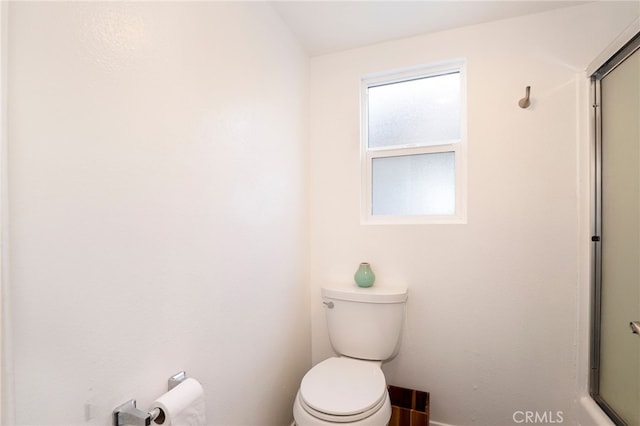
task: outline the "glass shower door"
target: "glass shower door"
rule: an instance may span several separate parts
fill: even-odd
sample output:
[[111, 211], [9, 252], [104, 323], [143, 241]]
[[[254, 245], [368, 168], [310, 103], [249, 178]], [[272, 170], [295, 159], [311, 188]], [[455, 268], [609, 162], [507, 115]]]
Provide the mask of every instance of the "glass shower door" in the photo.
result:
[[640, 326], [640, 51], [636, 50], [598, 80], [599, 86], [601, 175], [600, 192], [600, 245], [599, 322], [599, 344], [597, 382], [594, 397], [618, 424], [640, 425], [640, 335], [634, 334], [633, 325], [636, 320]]

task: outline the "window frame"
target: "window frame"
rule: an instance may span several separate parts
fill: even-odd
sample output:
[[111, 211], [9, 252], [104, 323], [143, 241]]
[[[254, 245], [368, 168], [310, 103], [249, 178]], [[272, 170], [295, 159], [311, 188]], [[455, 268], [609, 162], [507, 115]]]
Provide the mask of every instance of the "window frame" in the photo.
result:
[[[360, 136], [361, 188], [361, 224], [463, 224], [467, 223], [467, 114], [466, 62], [463, 58], [454, 60], [404, 69], [366, 75], [361, 78], [361, 127]], [[436, 144], [423, 145], [419, 144], [395, 145], [391, 147], [382, 147], [368, 148], [368, 89], [372, 87], [437, 76], [460, 72], [460, 139], [441, 141]], [[372, 167], [373, 159], [411, 155], [442, 153], [445, 152], [454, 152], [455, 160], [455, 213], [451, 215], [372, 215]]]

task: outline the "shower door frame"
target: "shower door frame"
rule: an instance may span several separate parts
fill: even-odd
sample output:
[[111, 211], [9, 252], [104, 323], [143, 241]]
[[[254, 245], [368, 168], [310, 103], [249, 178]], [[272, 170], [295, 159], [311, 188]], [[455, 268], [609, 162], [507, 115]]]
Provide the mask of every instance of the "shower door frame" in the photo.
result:
[[592, 227], [592, 283], [591, 306], [590, 364], [589, 383], [589, 393], [592, 398], [617, 426], [626, 426], [626, 423], [604, 399], [600, 394], [600, 355], [602, 283], [602, 247], [601, 243], [602, 227], [602, 125], [601, 98], [601, 80], [625, 60], [640, 49], [640, 32], [637, 33], [594, 72], [590, 75], [591, 83], [591, 96], [594, 120], [593, 124], [594, 144], [592, 164], [595, 185], [593, 197], [594, 203], [594, 211]]

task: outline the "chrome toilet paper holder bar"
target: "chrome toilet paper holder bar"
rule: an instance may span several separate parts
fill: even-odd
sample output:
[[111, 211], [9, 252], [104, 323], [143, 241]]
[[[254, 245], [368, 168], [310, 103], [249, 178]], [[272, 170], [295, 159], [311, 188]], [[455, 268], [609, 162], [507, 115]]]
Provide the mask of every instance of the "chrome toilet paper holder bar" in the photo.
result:
[[171, 390], [177, 386], [185, 380], [186, 380], [186, 372], [184, 371], [180, 371], [182, 372], [177, 373], [169, 378], [168, 381], [168, 390]]
[[[150, 412], [148, 412], [141, 410], [136, 407], [136, 400], [132, 399], [113, 409], [112, 416], [113, 426], [123, 426], [127, 425], [134, 426], [150, 426], [152, 421], [159, 417], [163, 412], [158, 408], [156, 408]], [[172, 376], [168, 379], [168, 390], [171, 390], [187, 379], [185, 371], [182, 371]]]

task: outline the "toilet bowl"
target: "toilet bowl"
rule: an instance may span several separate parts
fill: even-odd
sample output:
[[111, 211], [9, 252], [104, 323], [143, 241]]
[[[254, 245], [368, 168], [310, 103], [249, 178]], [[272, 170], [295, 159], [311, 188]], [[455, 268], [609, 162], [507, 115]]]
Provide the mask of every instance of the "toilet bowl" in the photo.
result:
[[293, 413], [296, 426], [327, 426], [334, 425], [386, 426], [391, 418], [391, 406], [384, 374], [381, 369], [382, 362], [394, 357], [398, 349], [407, 295], [407, 289], [371, 288], [364, 289], [352, 286], [322, 288], [322, 296], [326, 314], [329, 337], [333, 348], [339, 356], [329, 358], [321, 362], [308, 371], [303, 378], [294, 402]]
[[333, 357], [323, 361], [314, 367], [304, 376], [294, 404], [294, 418], [298, 426], [316, 426], [341, 424], [351, 425], [385, 426], [391, 417], [391, 406], [383, 372], [380, 368], [381, 362], [354, 359], [346, 357]]

